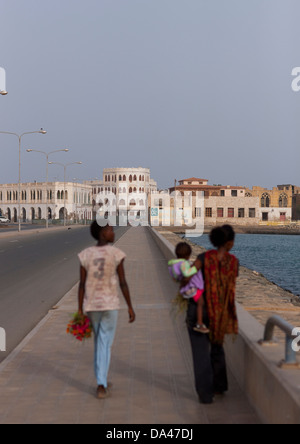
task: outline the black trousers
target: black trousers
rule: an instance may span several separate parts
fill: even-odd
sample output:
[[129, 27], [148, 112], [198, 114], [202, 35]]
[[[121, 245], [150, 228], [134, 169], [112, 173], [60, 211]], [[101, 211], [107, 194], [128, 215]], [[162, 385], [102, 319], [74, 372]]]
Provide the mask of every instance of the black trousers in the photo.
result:
[[[195, 387], [199, 397], [199, 401], [203, 403], [211, 403], [215, 392], [222, 392], [228, 391], [228, 384], [226, 364], [224, 349], [222, 345], [211, 344], [209, 340], [209, 335], [196, 332], [191, 328], [195, 325], [197, 317], [197, 306], [192, 300], [189, 305], [187, 316], [187, 321], [188, 329], [192, 350], [194, 369], [195, 383]], [[208, 320], [204, 309], [204, 322], [208, 325]]]

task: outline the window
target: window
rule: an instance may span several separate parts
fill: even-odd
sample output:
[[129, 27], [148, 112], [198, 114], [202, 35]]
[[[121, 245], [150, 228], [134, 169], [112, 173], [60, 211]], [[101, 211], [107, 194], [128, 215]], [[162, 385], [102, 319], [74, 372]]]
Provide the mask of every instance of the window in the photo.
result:
[[231, 196], [233, 197], [237, 197], [237, 190], [231, 190]]
[[220, 196], [224, 197], [225, 195], [225, 190], [221, 190], [220, 192]]
[[261, 207], [269, 207], [270, 205], [270, 197], [267, 193], [263, 193], [261, 197]]
[[217, 208], [217, 217], [222, 217], [220, 218], [224, 217], [224, 209], [222, 208]]
[[256, 217], [255, 212], [256, 214], [255, 208], [249, 208], [249, 218], [254, 218]]
[[212, 208], [205, 208], [205, 216], [208, 217], [212, 217]]
[[279, 207], [287, 207], [288, 205], [288, 199], [286, 194], [285, 193], [281, 193], [283, 194], [280, 194], [279, 199]]
[[240, 218], [244, 218], [245, 216], [245, 209], [243, 208], [239, 208], [238, 211], [238, 217]]
[[197, 208], [196, 206], [195, 211], [195, 217], [201, 217], [201, 208]]
[[228, 208], [228, 218], [233, 218], [234, 216], [234, 208]]

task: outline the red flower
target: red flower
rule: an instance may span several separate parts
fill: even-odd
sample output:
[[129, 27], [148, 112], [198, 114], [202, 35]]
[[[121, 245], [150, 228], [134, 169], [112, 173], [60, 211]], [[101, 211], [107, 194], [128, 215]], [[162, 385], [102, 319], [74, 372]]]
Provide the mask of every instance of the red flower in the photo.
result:
[[92, 328], [91, 323], [89, 319], [86, 315], [79, 315], [77, 312], [73, 317], [73, 318], [69, 323], [67, 326], [67, 330], [66, 331], [67, 333], [72, 335], [78, 340], [81, 342], [85, 339], [91, 338], [92, 334]]

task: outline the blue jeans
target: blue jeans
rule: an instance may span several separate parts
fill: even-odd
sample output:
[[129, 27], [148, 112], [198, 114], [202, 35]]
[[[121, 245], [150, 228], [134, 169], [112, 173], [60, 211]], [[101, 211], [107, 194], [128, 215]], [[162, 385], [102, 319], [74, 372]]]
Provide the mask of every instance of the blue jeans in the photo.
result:
[[113, 342], [117, 325], [118, 315], [118, 310], [113, 310], [109, 311], [95, 311], [87, 313], [91, 321], [93, 326], [95, 346], [94, 365], [95, 373], [98, 385], [102, 385], [107, 389], [108, 382], [107, 380], [110, 363], [111, 353], [111, 349]]

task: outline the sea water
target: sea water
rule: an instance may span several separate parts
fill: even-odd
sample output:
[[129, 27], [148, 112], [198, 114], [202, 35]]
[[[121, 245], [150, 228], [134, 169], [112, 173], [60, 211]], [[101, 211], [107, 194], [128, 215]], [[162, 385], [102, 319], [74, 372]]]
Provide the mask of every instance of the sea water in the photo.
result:
[[[300, 296], [300, 235], [273, 235], [251, 234], [237, 234], [234, 247], [231, 251], [239, 260], [241, 265], [261, 273], [269, 280], [283, 288], [289, 290], [293, 293]], [[209, 240], [209, 235], [204, 235], [198, 238], [190, 238], [191, 241], [208, 249], [213, 248]]]

